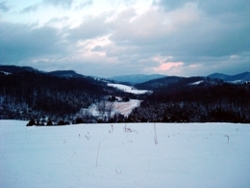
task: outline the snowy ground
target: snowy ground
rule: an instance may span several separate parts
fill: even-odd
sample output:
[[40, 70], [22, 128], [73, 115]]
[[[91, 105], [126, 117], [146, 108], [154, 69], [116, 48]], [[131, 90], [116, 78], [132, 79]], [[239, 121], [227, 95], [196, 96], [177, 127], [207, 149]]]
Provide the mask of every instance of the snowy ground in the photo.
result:
[[123, 91], [127, 93], [137, 94], [141, 94], [150, 93], [153, 91], [145, 90], [138, 90], [132, 86], [129, 86], [121, 84], [116, 84], [108, 83], [108, 86], [116, 88]]
[[[134, 99], [130, 99], [130, 100], [125, 102], [123, 101], [115, 101], [113, 102], [105, 101], [107, 107], [111, 105], [112, 102], [113, 107], [112, 111], [111, 116], [114, 116], [116, 113], [121, 114], [125, 116], [127, 116], [131, 113], [133, 109], [139, 106], [140, 106], [141, 100]], [[85, 109], [82, 109], [82, 113], [86, 112], [86, 111], [90, 114], [96, 117], [100, 116], [100, 114], [97, 108], [97, 106], [96, 104], [92, 104], [89, 108]], [[107, 113], [106, 111], [106, 116], [108, 116]]]
[[119, 113], [125, 116], [127, 116], [131, 113], [133, 109], [139, 106], [140, 106], [141, 100], [131, 99], [129, 101], [125, 102], [121, 102], [115, 101], [114, 104], [114, 113]]
[[188, 124], [155, 124], [156, 132], [153, 123], [135, 124], [126, 124], [134, 132], [124, 132], [124, 124], [101, 124], [87, 124], [51, 127], [26, 127], [26, 121], [0, 120], [0, 187], [7, 188], [25, 188], [29, 187], [36, 188], [76, 188], [89, 187], [94, 188], [105, 187], [151, 187], [157, 188], [164, 187], [226, 187], [250, 187], [250, 125], [244, 124], [212, 123], [202, 124], [198, 123]]

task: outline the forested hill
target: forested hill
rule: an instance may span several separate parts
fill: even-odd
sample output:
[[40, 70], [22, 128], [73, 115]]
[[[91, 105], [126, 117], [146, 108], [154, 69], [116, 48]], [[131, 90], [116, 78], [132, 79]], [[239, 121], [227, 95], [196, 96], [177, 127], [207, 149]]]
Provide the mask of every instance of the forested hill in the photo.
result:
[[144, 88], [147, 84], [151, 87], [156, 87], [153, 94], [141, 103], [141, 106], [133, 111], [127, 119], [132, 122], [206, 122], [241, 122], [243, 123], [250, 122], [250, 83], [248, 82], [241, 84], [234, 84], [226, 83], [220, 80], [204, 79], [197, 77], [187, 78], [178, 80], [174, 79], [167, 84], [161, 84], [167, 80], [163, 79], [158, 82], [144, 84]]
[[109, 93], [112, 88], [106, 86], [106, 83], [102, 82], [90, 77], [64, 77], [48, 73], [38, 71], [31, 68], [21, 67], [6, 66], [4, 70], [1, 71], [0, 76], [0, 118], [17, 119], [28, 119], [32, 117], [39, 117], [48, 116], [52, 118], [57, 116], [60, 117], [71, 116], [84, 107], [88, 107], [93, 101], [98, 100]]

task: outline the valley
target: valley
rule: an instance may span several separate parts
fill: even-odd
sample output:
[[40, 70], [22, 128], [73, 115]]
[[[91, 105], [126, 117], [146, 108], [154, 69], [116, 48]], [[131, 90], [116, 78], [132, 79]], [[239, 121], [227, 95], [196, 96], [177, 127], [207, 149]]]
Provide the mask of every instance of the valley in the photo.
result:
[[[187, 77], [152, 75], [137, 75], [123, 76], [123, 82], [102, 78], [81, 75], [72, 70], [63, 70], [48, 72], [41, 71], [28, 67], [6, 66], [0, 66], [0, 119], [11, 119], [30, 120], [29, 125], [59, 125], [83, 123], [134, 122], [229, 122], [250, 123], [250, 101], [249, 97], [250, 93], [250, 73], [247, 72], [231, 76], [217, 73], [206, 76]], [[138, 80], [137, 84], [134, 78], [140, 78], [148, 81], [142, 83]], [[128, 81], [133, 79], [133, 83]]]

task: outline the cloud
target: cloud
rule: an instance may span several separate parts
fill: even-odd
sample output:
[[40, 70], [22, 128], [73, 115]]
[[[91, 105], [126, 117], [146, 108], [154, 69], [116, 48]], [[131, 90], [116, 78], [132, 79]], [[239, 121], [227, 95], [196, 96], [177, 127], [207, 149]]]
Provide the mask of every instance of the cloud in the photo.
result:
[[81, 3], [80, 5], [76, 6], [75, 10], [76, 8], [76, 10], [81, 9], [82, 9], [93, 4], [93, 1], [91, 0], [86, 0], [86, 1]]
[[39, 6], [39, 4], [34, 4], [36, 5], [32, 5], [25, 8], [21, 11], [21, 13], [25, 13], [34, 12], [38, 10]]
[[226, 0], [214, 1], [208, 0], [204, 0], [199, 2], [199, 8], [200, 8], [206, 12], [208, 14], [212, 16], [216, 16], [224, 14], [229, 14], [227, 13], [234, 14], [238, 14], [236, 15], [242, 14], [249, 13], [248, 10], [249, 12], [250, 5], [248, 0], [240, 0], [236, 1], [232, 0]]
[[7, 5], [6, 1], [2, 1], [4, 2], [0, 2], [0, 11], [4, 12], [8, 12], [10, 9], [11, 8]]
[[[243, 53], [250, 51], [250, 39], [248, 34], [249, 25], [244, 22], [238, 23], [235, 21], [233, 26], [229, 23], [218, 20], [199, 9], [197, 3], [185, 3], [183, 6], [167, 12], [165, 10], [151, 9], [141, 14], [137, 14], [133, 8], [129, 8], [117, 14], [110, 19], [110, 15], [106, 14], [99, 17], [93, 17], [86, 20], [79, 26], [70, 31], [70, 38], [74, 41], [94, 39], [101, 36], [108, 35], [110, 41], [108, 44], [101, 46], [93, 42], [92, 51], [97, 51], [103, 54], [103, 61], [112, 58], [116, 60], [117, 66], [125, 67], [130, 67], [135, 71], [151, 70], [160, 72], [164, 71], [182, 70], [182, 74], [186, 74], [183, 67], [188, 67], [191, 73], [197, 67], [205, 67], [208, 65], [217, 64], [227, 59], [233, 54], [235, 54], [241, 57]], [[158, 55], [163, 57], [172, 56], [171, 61], [156, 65], [152, 58]], [[203, 68], [203, 72], [206, 72], [207, 68]], [[152, 67], [148, 70], [146, 67]]]
[[80, 25], [74, 28], [70, 29], [69, 29], [68, 33], [69, 33], [68, 39], [74, 42], [82, 40], [90, 39], [106, 35], [107, 34], [111, 31], [110, 28], [109, 24], [106, 23], [106, 19], [108, 18], [109, 14], [101, 14], [101, 15], [94, 17], [88, 17], [88, 19], [84, 20]]
[[[228, 59], [233, 53], [243, 57], [245, 53], [250, 51], [250, 37], [248, 33], [250, 26], [246, 18], [242, 20], [236, 15], [226, 19], [231, 21], [226, 23], [225, 19], [219, 19], [199, 9], [199, 5], [196, 3], [185, 3], [171, 11], [162, 11], [159, 9], [151, 9], [140, 15], [134, 15], [130, 9], [130, 14], [126, 13], [125, 20], [122, 15], [123, 13], [114, 20], [114, 31], [110, 38], [117, 46], [109, 49], [107, 54], [115, 56], [124, 56], [135, 57], [132, 63], [136, 63], [140, 60], [138, 59], [145, 60], [157, 54], [164, 56], [173, 56], [173, 62], [183, 62], [183, 65], [187, 66], [199, 63], [204, 67], [213, 63], [223, 65], [225, 66], [222, 59]], [[237, 62], [233, 62], [230, 67], [237, 66]], [[171, 64], [164, 65], [163, 69], [167, 67]], [[208, 57], [214, 61], [207, 61]], [[242, 62], [244, 60], [238, 60], [238, 63]], [[139, 52], [140, 56], [136, 56]], [[174, 67], [178, 69], [182, 67]], [[202, 72], [206, 72], [205, 68]], [[184, 74], [185, 70], [181, 72]]]
[[62, 41], [62, 36], [59, 35], [56, 29], [46, 26], [38, 28], [34, 28], [31, 26], [23, 24], [17, 24], [4, 22], [0, 22], [0, 43], [1, 63], [5, 64], [12, 63], [16, 63], [26, 61], [30, 61], [41, 58], [46, 59], [57, 57], [61, 57], [66, 51], [64, 44]]
[[152, 69], [156, 72], [164, 72], [169, 71], [169, 70], [174, 68], [177, 67], [183, 66], [185, 64], [182, 62], [166, 62], [168, 63], [163, 63], [159, 66]]
[[69, 9], [71, 6], [73, 2], [73, 0], [43, 0], [44, 3], [49, 4], [55, 6], [60, 6], [66, 9]]
[[117, 27], [114, 33], [110, 38], [117, 43], [124, 44], [137, 45], [143, 48], [149, 48], [165, 55], [184, 56], [225, 56], [230, 55], [233, 53], [239, 53], [250, 50], [249, 45], [249, 36], [247, 33], [249, 30], [249, 24], [245, 23], [239, 23], [235, 22], [233, 26], [229, 22], [228, 24], [209, 17], [199, 10], [195, 4], [187, 4], [183, 8], [168, 12], [163, 12], [156, 10], [151, 10], [133, 19], [133, 21], [127, 21], [117, 20], [117, 23], [121, 23], [124, 27]]
[[[226, 0], [216, 1], [202, 0], [158, 1], [143, 11], [138, 11], [135, 6], [125, 6], [123, 5], [136, 3], [132, 1], [107, 1], [120, 9], [110, 10], [91, 15], [91, 9], [99, 4], [88, 0], [73, 4], [73, 0], [42, 0], [46, 4], [69, 9], [64, 11], [53, 9], [56, 13], [50, 16], [48, 15], [44, 25], [40, 24], [35, 26], [12, 22], [0, 22], [0, 45], [1, 63], [32, 63], [45, 69], [60, 67], [60, 69], [75, 69], [85, 74], [91, 75], [106, 76], [122, 74], [126, 71], [130, 74], [135, 73], [150, 73], [155, 72], [173, 75], [177, 74], [182, 76], [205, 75], [215, 72], [234, 73], [249, 70], [250, 54], [250, 25], [247, 18], [250, 11], [248, 2], [244, 0], [236, 1], [230, 0], [228, 5]], [[26, 7], [22, 13], [39, 10], [39, 15], [43, 10], [38, 4]], [[86, 8], [88, 15], [79, 8]], [[74, 4], [74, 9], [69, 8]], [[28, 16], [24, 14], [20, 16]]]
[[[183, 7], [186, 3], [195, 1], [193, 0], [161, 0], [158, 4], [159, 6], [164, 8], [167, 11], [173, 10], [179, 8]], [[157, 4], [156, 2], [155, 4]]]
[[108, 0], [108, 4], [109, 3], [114, 6], [118, 5], [122, 5], [131, 6], [135, 4], [136, 2], [136, 0]]
[[136, 0], [124, 0], [124, 4], [128, 6], [131, 6], [135, 4], [136, 2]]
[[[121, 13], [114, 22], [116, 29], [112, 37], [116, 42], [126, 42], [131, 44], [142, 45], [151, 45], [153, 44], [160, 45], [167, 40], [170, 42], [173, 37], [178, 35], [183, 32], [185, 32], [185, 28], [192, 27], [199, 21], [199, 14], [195, 6], [188, 6], [181, 9], [167, 13], [163, 11], [152, 9], [150, 9], [143, 14], [137, 15], [133, 9], [129, 9]], [[126, 19], [123, 19], [124, 15], [126, 15]]]
[[50, 19], [45, 25], [48, 26], [52, 27], [61, 28], [65, 27], [66, 24], [66, 31], [67, 29], [67, 23], [68, 23], [70, 18], [65, 16], [63, 17], [59, 17], [61, 18], [55, 17]]
[[152, 60], [156, 62], [158, 65], [154, 67], [150, 68], [148, 68], [149, 72], [151, 69], [151, 71], [159, 73], [168, 73], [169, 71], [173, 71], [173, 70], [184, 66], [184, 63], [182, 62], [176, 62], [170, 61], [174, 58], [171, 56], [165, 57], [159, 56], [155, 56], [157, 57], [153, 57]]

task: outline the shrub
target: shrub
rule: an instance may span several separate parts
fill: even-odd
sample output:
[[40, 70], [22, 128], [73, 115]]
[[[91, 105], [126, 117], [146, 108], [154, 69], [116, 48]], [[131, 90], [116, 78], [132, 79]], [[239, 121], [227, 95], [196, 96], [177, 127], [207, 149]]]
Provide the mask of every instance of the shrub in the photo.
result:
[[53, 124], [52, 120], [48, 120], [47, 122], [47, 126], [52, 126]]
[[67, 122], [65, 122], [62, 120], [61, 120], [56, 124], [59, 125], [67, 125]]
[[33, 119], [32, 118], [26, 126], [31, 126], [35, 125], [35, 120]]
[[76, 117], [75, 124], [79, 124], [84, 123], [83, 119], [79, 117], [77, 119]]

